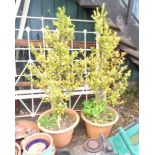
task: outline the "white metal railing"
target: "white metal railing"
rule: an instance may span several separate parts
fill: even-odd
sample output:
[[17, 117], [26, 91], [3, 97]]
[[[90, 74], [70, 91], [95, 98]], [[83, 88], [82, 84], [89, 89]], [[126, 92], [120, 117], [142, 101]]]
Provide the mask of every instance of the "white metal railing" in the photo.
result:
[[[18, 18], [22, 19], [20, 18], [33, 19], [38, 19], [43, 21], [46, 20], [57, 20], [57, 18], [51, 17], [43, 17], [42, 15], [42, 17], [28, 16], [17, 16], [14, 18]], [[89, 20], [77, 19], [71, 19], [72, 23], [73, 21], [78, 22], [83, 22], [94, 23], [94, 21], [93, 20]]]
[[[16, 68], [15, 79], [15, 87], [17, 84], [25, 75], [24, 75], [27, 69], [27, 65], [31, 63], [32, 63], [32, 61], [36, 62], [36, 60], [32, 60], [31, 56], [30, 39], [30, 32], [41, 32], [43, 37], [41, 41], [43, 41], [43, 46], [45, 51], [46, 50], [44, 42], [44, 38], [43, 34], [42, 29], [45, 25], [44, 22], [46, 20], [56, 20], [56, 18], [40, 17], [35, 17], [25, 16], [27, 17], [21, 16], [16, 16], [16, 18], [36, 19], [38, 19], [41, 21], [41, 25], [42, 25], [40, 29], [31, 29], [31, 27], [27, 27], [21, 30], [24, 31], [28, 34], [27, 35], [28, 47], [15, 47], [16, 54], [15, 61]], [[30, 116], [32, 117], [36, 116], [38, 111], [42, 104], [42, 100], [43, 101], [42, 99], [36, 108], [35, 109], [35, 104], [34, 99], [38, 98], [42, 98], [46, 96], [43, 91], [38, 89], [34, 89], [32, 84], [31, 84], [29, 89], [25, 89], [21, 87], [20, 86], [18, 91], [17, 89], [15, 92], [15, 100], [19, 100], [19, 101], [25, 108], [25, 110], [27, 110], [26, 114], [22, 115], [16, 115], [16, 117], [26, 117]], [[83, 94], [86, 96], [86, 101], [87, 99], [87, 95], [89, 94], [93, 94], [93, 92], [86, 86], [83, 86], [76, 90], [78, 91], [73, 92], [73, 95], [78, 95], [77, 99], [73, 104], [70, 97], [69, 103], [69, 107], [71, 108], [75, 108], [79, 100]], [[80, 40], [84, 42], [84, 46], [83, 48], [85, 52], [90, 51], [90, 48], [87, 48], [86, 43], [87, 45], [87, 34], [94, 34], [94, 38], [96, 34], [97, 33], [85, 30], [80, 30], [82, 31], [76, 31], [73, 33], [79, 33], [83, 35], [83, 40]], [[28, 52], [28, 58], [23, 60], [20, 60], [19, 57], [20, 52]], [[25, 63], [23, 68], [21, 70], [19, 74], [18, 72], [17, 63]], [[86, 20], [72, 19], [72, 21], [77, 22], [89, 22], [91, 23], [95, 21], [90, 20]], [[79, 48], [72, 48], [74, 47], [74, 43], [72, 40], [70, 50], [72, 51], [76, 50], [76, 51], [81, 49]], [[23, 100], [30, 99], [31, 101], [31, 106]], [[85, 74], [87, 74], [87, 65], [85, 68]], [[19, 33], [21, 29], [15, 29], [15, 31], [17, 31]], [[32, 73], [30, 73], [31, 78], [33, 77]], [[53, 30], [52, 30], [50, 31], [55, 31]]]

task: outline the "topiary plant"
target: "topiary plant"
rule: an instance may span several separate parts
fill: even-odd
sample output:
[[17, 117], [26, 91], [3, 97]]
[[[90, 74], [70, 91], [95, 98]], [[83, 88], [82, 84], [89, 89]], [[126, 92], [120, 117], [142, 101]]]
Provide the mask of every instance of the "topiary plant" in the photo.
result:
[[108, 109], [108, 105], [117, 105], [122, 103], [119, 100], [121, 96], [124, 92], [125, 91], [128, 84], [128, 78], [130, 75], [131, 71], [127, 69], [127, 65], [124, 65], [125, 54], [126, 53], [117, 51], [117, 47], [119, 43], [120, 39], [121, 38], [117, 36], [116, 32], [112, 32], [108, 25], [107, 18], [107, 13], [105, 10], [105, 6], [103, 5], [100, 11], [98, 8], [93, 12], [92, 18], [94, 19], [95, 23], [96, 39], [97, 44], [96, 48], [92, 48], [90, 56], [88, 58], [88, 63], [87, 61], [88, 69], [88, 74], [86, 78], [86, 81], [91, 89], [94, 91], [95, 97], [95, 98], [90, 101], [85, 101], [83, 111], [88, 118], [92, 118], [96, 119], [93, 121], [103, 122], [107, 121], [106, 122], [112, 118], [114, 118], [111, 113]]
[[[44, 28], [43, 31], [45, 38], [45, 44], [46, 52], [41, 45], [38, 51], [32, 44], [32, 53], [39, 64], [33, 63], [28, 66], [29, 69], [33, 74], [35, 78], [31, 79], [34, 86], [43, 90], [47, 96], [43, 99], [47, 102], [50, 102], [52, 106], [52, 114], [51, 119], [46, 117], [40, 121], [41, 125], [45, 126], [46, 128], [50, 128], [51, 123], [52, 124], [60, 127], [60, 120], [61, 120], [66, 108], [67, 108], [66, 103], [69, 98], [72, 94], [73, 91], [77, 89], [83, 80], [82, 75], [85, 65], [84, 60], [80, 59], [76, 60], [78, 53], [77, 51], [70, 53], [69, 48], [70, 50], [70, 43], [74, 38], [74, 26], [72, 23], [70, 18], [65, 15], [65, 8], [58, 8], [57, 15], [56, 13], [57, 20], [53, 21], [53, 25], [56, 27], [56, 31], [50, 31], [48, 27]], [[84, 52], [80, 51], [82, 55], [82, 53]], [[49, 124], [48, 122], [49, 119]]]

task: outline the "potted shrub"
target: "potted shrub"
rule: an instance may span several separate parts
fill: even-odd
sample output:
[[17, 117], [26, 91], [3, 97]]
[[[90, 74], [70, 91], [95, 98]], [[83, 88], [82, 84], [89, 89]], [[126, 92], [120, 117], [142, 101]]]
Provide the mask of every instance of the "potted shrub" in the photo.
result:
[[[53, 21], [53, 25], [56, 27], [56, 31], [50, 31], [48, 27], [45, 27], [43, 31], [45, 38], [45, 44], [46, 52], [41, 45], [38, 51], [32, 44], [32, 52], [38, 63], [30, 63], [28, 67], [31, 72], [33, 73], [34, 77], [32, 80], [34, 86], [43, 90], [47, 96], [43, 99], [47, 102], [51, 103], [51, 109], [43, 113], [38, 119], [38, 127], [43, 131], [51, 134], [53, 138], [54, 144], [57, 147], [62, 147], [68, 144], [71, 140], [74, 127], [78, 124], [79, 120], [79, 116], [74, 110], [67, 108], [67, 102], [73, 91], [77, 89], [83, 80], [82, 75], [84, 70], [85, 60], [77, 59], [78, 55], [77, 51], [70, 53], [69, 48], [70, 50], [70, 43], [72, 39], [73, 41], [74, 35], [74, 26], [72, 23], [70, 18], [65, 15], [65, 8], [58, 8], [57, 15], [56, 13], [57, 20]], [[81, 54], [83, 53], [81, 50]]]
[[112, 128], [113, 124], [117, 122], [119, 118], [119, 116], [117, 112], [112, 106], [118, 105], [122, 103], [120, 100], [121, 95], [123, 94], [127, 86], [128, 82], [128, 78], [130, 75], [130, 70], [128, 70], [126, 65], [124, 65], [124, 59], [125, 53], [116, 51], [118, 50], [116, 49], [120, 39], [117, 35], [116, 32], [112, 32], [110, 29], [106, 18], [107, 14], [103, 5], [100, 11], [98, 7], [93, 13], [92, 17], [95, 22], [96, 40], [97, 44], [96, 48], [92, 48], [87, 64], [88, 68], [88, 73], [86, 77], [86, 82], [90, 89], [94, 91], [95, 97], [83, 103], [84, 105], [81, 115], [86, 124], [86, 128], [88, 137], [93, 138], [98, 138], [100, 133], [104, 133], [105, 137], [109, 136], [111, 128]]

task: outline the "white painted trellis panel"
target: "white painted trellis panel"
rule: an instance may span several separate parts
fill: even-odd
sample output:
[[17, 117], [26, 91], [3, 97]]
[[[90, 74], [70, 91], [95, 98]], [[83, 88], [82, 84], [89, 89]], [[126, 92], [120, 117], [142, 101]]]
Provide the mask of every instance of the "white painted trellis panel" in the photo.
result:
[[[38, 89], [34, 89], [32, 83], [30, 89], [25, 90], [25, 89], [20, 88], [20, 89], [15, 91], [15, 99], [19, 101], [25, 108], [27, 112], [28, 113], [21, 115], [15, 117], [26, 117], [30, 116], [32, 117], [36, 116], [38, 111], [42, 104], [42, 99], [40, 102], [37, 107], [36, 109], [34, 99], [38, 98], [42, 98], [46, 96], [45, 95], [43, 91]], [[16, 71], [15, 76], [16, 74], [15, 86], [24, 76], [25, 72], [27, 68], [27, 64], [31, 63], [32, 61], [31, 54], [31, 50], [30, 46], [28, 46], [28, 48], [19, 47], [15, 48], [16, 51], [20, 51], [21, 52], [25, 50], [27, 50], [28, 54], [28, 59], [26, 60], [18, 60], [16, 57], [15, 63], [16, 67], [18, 62], [19, 63], [25, 62], [25, 64], [23, 68], [19, 74], [17, 70], [17, 66], [16, 69]], [[86, 100], [88, 94], [93, 94], [93, 92], [89, 90], [90, 89], [86, 86], [82, 86], [84, 87], [80, 87], [77, 91], [73, 92], [73, 95], [78, 95], [78, 97], [75, 103], [70, 103], [72, 102], [70, 98], [69, 104], [69, 108], [74, 108], [82, 95], [86, 95]], [[94, 32], [90, 32], [86, 30], [82, 30], [80, 31], [75, 31], [75, 33], [79, 33], [83, 35], [83, 40], [80, 40], [84, 42], [84, 46], [83, 48], [85, 52], [91, 50], [86, 48], [87, 38], [87, 34], [94, 34], [94, 37], [96, 33]], [[34, 17], [28, 17], [18, 16], [15, 18], [22, 18], [37, 19], [41, 20], [42, 26], [43, 29], [44, 26], [44, 20], [55, 20], [55, 18]], [[27, 40], [29, 45], [30, 41], [30, 32], [34, 31], [41, 32], [42, 34], [42, 29], [35, 29], [27, 28], [23, 30], [27, 33]], [[80, 20], [72, 19], [72, 21], [81, 22], [88, 22], [92, 23], [94, 21], [88, 20]], [[24, 100], [26, 99], [30, 99], [31, 101], [31, 109]], [[75, 50], [81, 50], [79, 49], [74, 49], [73, 47], [73, 43], [72, 41], [72, 46], [70, 50], [72, 51]], [[43, 45], [45, 48], [44, 43], [44, 36], [43, 39]], [[21, 30], [20, 29], [16, 29], [17, 32]], [[87, 73], [87, 67], [85, 70], [85, 73]], [[33, 76], [31, 72], [30, 74], [31, 78]]]

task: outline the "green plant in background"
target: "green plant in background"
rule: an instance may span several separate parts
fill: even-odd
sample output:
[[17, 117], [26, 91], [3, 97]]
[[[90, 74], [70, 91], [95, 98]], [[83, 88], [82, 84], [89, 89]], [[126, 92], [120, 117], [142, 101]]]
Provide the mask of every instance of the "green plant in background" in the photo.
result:
[[[41, 124], [49, 128], [50, 127], [45, 125], [48, 119], [50, 125], [52, 120], [55, 125], [60, 127], [60, 121], [64, 113], [67, 106], [66, 102], [67, 102], [73, 91], [76, 90], [83, 81], [82, 75], [84, 71], [85, 61], [81, 59], [77, 59], [78, 53], [77, 51], [70, 53], [69, 48], [70, 50], [70, 43], [74, 37], [74, 26], [72, 23], [70, 18], [65, 15], [65, 8], [58, 8], [57, 15], [56, 13], [57, 20], [53, 21], [53, 25], [56, 27], [56, 31], [49, 31], [48, 27], [44, 28], [43, 32], [45, 37], [45, 44], [46, 52], [41, 45], [38, 51], [32, 44], [32, 52], [36, 59], [39, 64], [31, 63], [28, 67], [33, 74], [35, 78], [31, 79], [34, 86], [43, 90], [47, 96], [44, 100], [51, 103], [53, 109], [51, 119], [42, 117], [41, 119], [46, 119], [44, 120], [39, 120]], [[81, 54], [84, 53], [80, 50]]]
[[[111, 115], [110, 110], [106, 110], [108, 109], [108, 105], [117, 105], [122, 103], [119, 100], [121, 96], [124, 92], [125, 91], [128, 84], [128, 78], [130, 75], [131, 71], [127, 69], [127, 65], [124, 65], [124, 61], [125, 53], [123, 52], [118, 52], [116, 49], [119, 43], [120, 39], [117, 35], [116, 32], [112, 32], [108, 25], [107, 18], [107, 12], [106, 13], [105, 8], [104, 4], [99, 12], [98, 8], [95, 10], [92, 16], [95, 22], [95, 30], [97, 34], [96, 38], [97, 46], [96, 48], [92, 48], [91, 53], [88, 59], [87, 66], [88, 64], [88, 74], [86, 80], [90, 89], [94, 91], [95, 97], [91, 102], [87, 100], [84, 104], [83, 112], [85, 113], [87, 117], [91, 116], [96, 118], [97, 119], [102, 118], [100, 114], [105, 113], [109, 115], [108, 117], [110, 121], [111, 120], [110, 115]], [[107, 119], [105, 115], [106, 120], [107, 122]], [[103, 122], [105, 121], [104, 119]]]
[[[100, 102], [99, 104], [96, 104], [96, 101], [93, 99], [91, 99], [83, 102], [84, 106], [83, 112], [84, 112], [88, 119], [90, 119], [92, 122], [97, 123], [102, 123], [110, 121], [114, 121], [112, 120], [116, 117], [114, 117], [112, 112], [107, 108], [104, 102]], [[106, 112], [106, 116], [105, 114]]]

